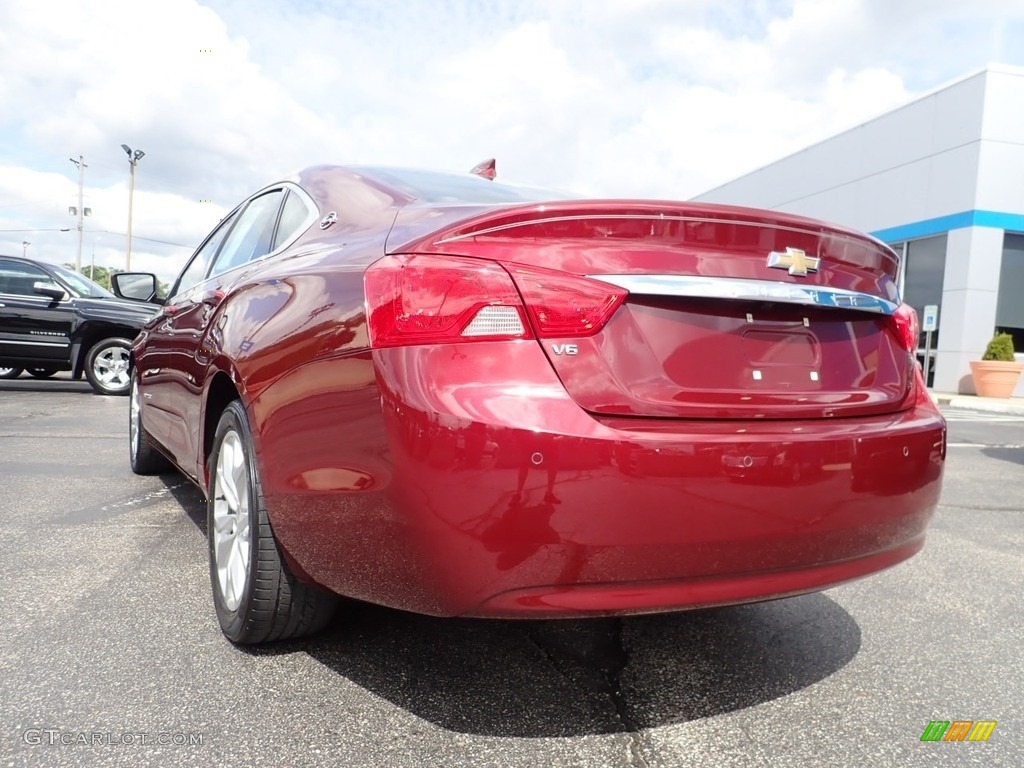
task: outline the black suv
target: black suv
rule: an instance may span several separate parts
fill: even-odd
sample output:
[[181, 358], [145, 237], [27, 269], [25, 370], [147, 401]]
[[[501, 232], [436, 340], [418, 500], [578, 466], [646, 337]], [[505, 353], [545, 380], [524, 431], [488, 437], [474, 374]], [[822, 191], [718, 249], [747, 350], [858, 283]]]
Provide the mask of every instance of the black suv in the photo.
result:
[[25, 368], [34, 376], [43, 378], [62, 370], [71, 370], [73, 378], [80, 379], [83, 373], [98, 394], [127, 395], [129, 385], [128, 359], [131, 342], [145, 323], [158, 312], [160, 300], [151, 295], [145, 300], [128, 300], [116, 296], [79, 273], [66, 268], [26, 258], [0, 256], [0, 378], [14, 378]]

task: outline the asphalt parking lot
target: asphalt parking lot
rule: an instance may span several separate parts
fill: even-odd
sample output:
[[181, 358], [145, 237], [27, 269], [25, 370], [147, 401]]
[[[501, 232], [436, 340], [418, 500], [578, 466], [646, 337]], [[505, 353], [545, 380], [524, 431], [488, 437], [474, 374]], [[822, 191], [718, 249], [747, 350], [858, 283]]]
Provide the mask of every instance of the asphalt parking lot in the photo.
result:
[[[234, 647], [221, 636], [209, 597], [204, 514], [199, 492], [177, 476], [136, 478], [126, 464], [127, 399], [93, 395], [87, 384], [65, 379], [0, 381], [0, 766], [113, 766], [165, 765], [396, 766], [1018, 766], [1024, 763], [1024, 558], [1024, 418], [950, 412], [950, 449], [942, 502], [923, 553], [884, 574], [814, 595], [744, 607], [621, 620], [522, 622], [431, 619], [368, 606], [353, 607], [317, 638], [250, 651]], [[996, 720], [998, 724], [987, 743], [919, 741], [930, 720]]]

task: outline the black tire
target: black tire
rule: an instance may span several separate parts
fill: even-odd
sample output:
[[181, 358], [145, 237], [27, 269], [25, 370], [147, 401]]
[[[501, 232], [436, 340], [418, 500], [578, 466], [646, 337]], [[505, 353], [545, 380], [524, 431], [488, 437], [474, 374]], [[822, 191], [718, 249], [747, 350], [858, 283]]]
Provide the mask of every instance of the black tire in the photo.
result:
[[143, 422], [141, 407], [141, 401], [135, 370], [131, 373], [130, 388], [129, 423], [129, 452], [130, 466], [133, 472], [138, 475], [154, 475], [171, 469], [170, 462], [158, 451], [151, 444]]
[[28, 368], [27, 371], [32, 378], [41, 379], [45, 379], [53, 377], [58, 372], [57, 369], [45, 368]]
[[14, 379], [18, 377], [23, 372], [23, 368], [0, 368], [0, 379]]
[[[337, 596], [299, 581], [289, 572], [276, 543], [267, 515], [246, 412], [241, 403], [237, 399], [227, 406], [218, 423], [210, 463], [211, 498], [208, 504], [208, 528], [210, 573], [215, 609], [224, 635], [234, 643], [251, 644], [296, 638], [319, 631], [331, 620], [337, 603]], [[229, 564], [244, 563], [237, 568], [228, 568]]]
[[128, 395], [130, 387], [129, 362], [131, 340], [119, 337], [109, 337], [96, 342], [89, 350], [86, 356], [84, 370], [89, 383], [97, 393], [107, 395]]

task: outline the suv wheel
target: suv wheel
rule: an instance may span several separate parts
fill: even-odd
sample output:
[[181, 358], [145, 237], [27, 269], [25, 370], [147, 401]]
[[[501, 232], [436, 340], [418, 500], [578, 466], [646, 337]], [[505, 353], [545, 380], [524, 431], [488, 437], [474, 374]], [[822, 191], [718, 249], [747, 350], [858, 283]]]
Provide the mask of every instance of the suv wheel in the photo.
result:
[[27, 371], [33, 378], [42, 379], [50, 378], [58, 372], [57, 369], [45, 368], [28, 368]]
[[129, 366], [129, 352], [131, 341], [123, 338], [113, 337], [100, 340], [87, 352], [84, 369], [87, 379], [97, 393], [107, 395], [127, 395], [130, 387]]
[[0, 379], [13, 379], [18, 377], [22, 373], [23, 369], [21, 368], [0, 368]]
[[310, 634], [324, 627], [333, 614], [337, 599], [335, 595], [299, 581], [290, 573], [276, 544], [266, 511], [246, 411], [236, 399], [228, 405], [221, 417], [216, 431], [209, 474], [212, 491], [207, 520], [211, 579], [215, 608], [222, 631], [230, 641], [246, 644], [288, 639]]

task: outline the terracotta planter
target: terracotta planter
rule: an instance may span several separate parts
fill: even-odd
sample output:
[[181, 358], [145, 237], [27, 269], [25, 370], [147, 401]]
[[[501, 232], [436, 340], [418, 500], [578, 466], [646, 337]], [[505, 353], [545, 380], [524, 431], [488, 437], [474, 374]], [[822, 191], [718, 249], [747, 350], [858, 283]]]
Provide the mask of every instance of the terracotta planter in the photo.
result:
[[1022, 371], [1024, 363], [1000, 361], [970, 361], [972, 377], [977, 395], [982, 397], [1009, 398], [1012, 394]]

